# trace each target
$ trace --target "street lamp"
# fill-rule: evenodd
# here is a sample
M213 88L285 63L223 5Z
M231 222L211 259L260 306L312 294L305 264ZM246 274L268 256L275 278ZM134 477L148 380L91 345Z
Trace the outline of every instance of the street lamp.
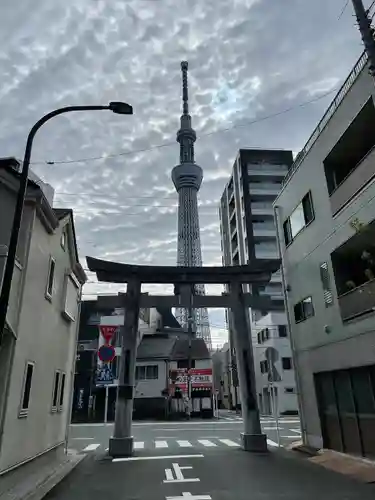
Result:
M20 184L17 197L8 251L8 255L3 277L3 281L0 298L0 346L3 337L10 294L17 247L21 222L23 213L24 203L27 187L29 167L32 147L34 138L36 133L43 124L55 116L65 113L75 111L109 110L117 114L124 114L129 115L133 114L133 109L131 105L121 102L111 102L107 106L70 106L57 109L47 114L34 124L28 135L20 180Z

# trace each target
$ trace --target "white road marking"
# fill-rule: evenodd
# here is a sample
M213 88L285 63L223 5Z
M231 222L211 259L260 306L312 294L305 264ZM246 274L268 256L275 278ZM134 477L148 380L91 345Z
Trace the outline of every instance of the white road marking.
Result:
M220 442L230 447L238 447L241 446L237 443L229 439L219 439Z
M267 444L270 446L274 447L278 447L278 444L275 442L269 439L267 439Z
M298 434L301 434L301 431L298 429L288 429L292 432L294 432Z
M263 430L276 430L279 428L275 427L263 427ZM279 429L282 429L280 426Z
M187 423L186 421L178 422L168 422L169 427L170 426L186 426L188 425L194 427L192 426L207 425L214 425L237 424L241 422L237 421L232 421L211 420L213 421L199 422L201 421ZM146 426L164 426L167 424L164 422L144 422L140 423L135 423L131 424L135 427ZM102 425L104 424L99 424Z
M295 424L299 423L299 421L293 420L284 420L280 419L279 422L281 424ZM274 424L276 423L274 419L272 420L262 420L260 421L262 425L265 424Z
M75 437L70 439L75 440L92 440L96 438L91 437Z
M136 442L138 441L134 442L134 446L133 444L134 449L144 449L144 447L145 443L143 442Z
M134 461L149 460L172 459L181 458L202 458L205 456L202 454L187 455L189 454L186 455L175 455L157 456L135 457L130 457L118 458L112 459L112 463L113 462Z
M93 451L97 449L100 445L101 444L94 443L96 444L91 444L87 446L82 450L84 451Z
M197 428L185 428L181 429L178 429L179 433L181 431L189 431L196 432L200 431L209 432L216 432L219 430L217 429ZM176 429L171 429L166 428L162 429L154 429L150 431L158 432L160 431L167 432L172 432L176 433ZM235 429L231 428L220 428L220 431L232 431Z
M198 440L199 443L206 447L216 447L217 445L211 441L204 439L200 439L202 440Z
M109 448L106 448L105 451L108 452L109 450Z
M155 441L155 447L158 448L168 448L168 445L167 441Z
M185 440L177 440L178 445L181 447L192 447L192 445L189 441Z
M281 438L292 439L296 439L300 436L292 435L290 436L280 436Z
M111 423L106 423L108 424L102 423L73 423L75 424L70 424L71 427L99 427L112 426L115 424Z
M172 470L170 469L165 469L166 477L166 481L173 481L174 477L173 476Z

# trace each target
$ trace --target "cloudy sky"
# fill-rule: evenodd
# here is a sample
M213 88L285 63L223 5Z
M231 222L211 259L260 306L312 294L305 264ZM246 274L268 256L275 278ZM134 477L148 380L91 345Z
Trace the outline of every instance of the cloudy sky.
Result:
M189 60L190 103L194 126L197 132L196 160L203 167L205 177L200 193L200 216L204 265L221 264L218 216L218 201L229 175L237 150L242 147L283 148L299 152L334 95L363 49L350 2L341 16L346 0L67 0L59 3L48 0L0 0L0 155L22 158L27 131L39 117L55 108L83 104L105 104L112 100L124 100L134 105L135 116L118 116L108 112L74 113L51 120L38 134L33 153L33 169L44 181L53 185L56 191L55 206L74 208L81 259L88 255L131 263L173 265L176 261L177 198L170 177L171 169L178 162L179 151L175 138L181 111L180 60ZM226 339L222 312L212 311L211 316L214 343ZM87 299L97 292L110 292L108 285L93 283L93 276L84 291Z

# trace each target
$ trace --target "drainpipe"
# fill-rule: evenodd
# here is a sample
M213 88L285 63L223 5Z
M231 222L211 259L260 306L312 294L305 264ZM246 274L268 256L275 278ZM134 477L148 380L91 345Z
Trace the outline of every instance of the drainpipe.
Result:
M282 280L282 289L283 293L288 326L290 343L291 343L293 364L296 384L297 393L298 409L300 418L301 426L302 440L304 445L307 445L307 434L303 400L302 388L299 370L298 367L298 359L294 337L292 334L291 324L292 324L289 307L289 298L287 292L286 286L285 256L281 242L280 219L279 214L280 206L274 205L274 213L278 248L281 260L281 264L280 268Z

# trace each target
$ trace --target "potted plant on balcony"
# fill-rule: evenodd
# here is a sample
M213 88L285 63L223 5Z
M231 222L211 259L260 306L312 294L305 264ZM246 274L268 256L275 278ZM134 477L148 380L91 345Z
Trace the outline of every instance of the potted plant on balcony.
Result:
M347 281L346 281L345 285L347 289L346 288L346 292L350 291L356 288L356 285L354 281L353 280L349 280Z

